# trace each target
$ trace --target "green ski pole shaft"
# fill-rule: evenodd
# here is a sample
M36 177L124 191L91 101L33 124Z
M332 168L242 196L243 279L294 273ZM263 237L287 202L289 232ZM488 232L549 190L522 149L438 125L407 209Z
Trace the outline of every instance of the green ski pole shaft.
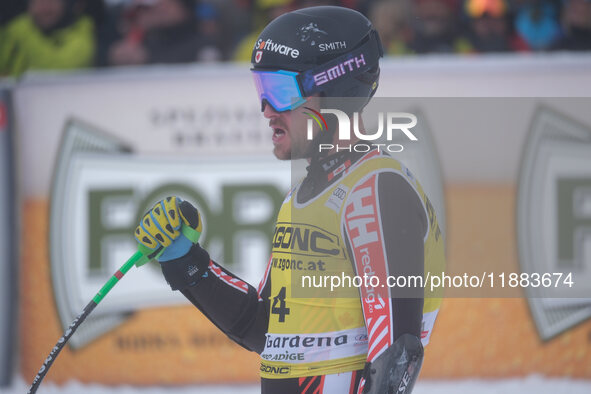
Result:
M108 293L131 268L133 265L141 265L150 259L140 251L137 251L129 260L118 269L85 307L81 313L74 320L65 331L63 335L52 349L49 355L45 360L42 366L34 379L32 384L28 391L29 394L35 393L49 369L65 345L80 325Z
M29 389L28 394L34 394L37 390L49 369L65 345L80 325L109 292L134 265L140 267L159 255L163 250L162 246L155 251L149 249L142 245L138 245L138 251L127 260L111 277L103 286L65 331L63 335L52 349L33 381L32 385ZM181 228L181 233L193 243L197 243L202 233L183 224Z

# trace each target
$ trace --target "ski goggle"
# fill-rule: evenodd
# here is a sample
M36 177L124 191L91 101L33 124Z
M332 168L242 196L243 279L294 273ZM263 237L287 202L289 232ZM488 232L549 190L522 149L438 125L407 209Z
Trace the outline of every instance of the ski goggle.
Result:
M282 70L272 71L266 71L252 70L253 77L258 95L262 105L266 102L270 105L278 112L282 112L294 109L306 102L306 98L304 97L298 81L298 72Z
M376 59L383 56L383 50L376 31L372 30L368 39L365 43L354 49L325 63L301 72L282 70L269 70L251 69L258 95L263 109L266 102L278 112L283 112L297 108L306 102L306 98L324 92L345 80L351 78L355 78L374 67L375 61L370 59Z

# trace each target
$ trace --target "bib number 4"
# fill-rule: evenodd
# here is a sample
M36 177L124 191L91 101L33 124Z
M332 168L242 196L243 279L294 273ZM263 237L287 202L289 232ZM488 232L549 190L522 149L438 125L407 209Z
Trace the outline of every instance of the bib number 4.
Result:
M282 323L285 322L285 316L290 314L290 308L287 308L285 299L286 297L286 287L282 287L277 295L273 298L273 302L271 310L271 313L279 316L278 321Z

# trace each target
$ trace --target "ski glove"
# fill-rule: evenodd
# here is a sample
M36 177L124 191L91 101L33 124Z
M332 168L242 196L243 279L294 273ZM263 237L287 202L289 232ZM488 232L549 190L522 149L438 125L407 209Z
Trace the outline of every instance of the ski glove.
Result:
M207 275L207 268L209 264L209 255L196 241L202 231L202 223L199 213L195 207L188 202L176 197L168 197L157 203L144 215L134 233L137 242L154 251L155 259L159 261L165 278L173 290L179 290L196 284L202 276Z

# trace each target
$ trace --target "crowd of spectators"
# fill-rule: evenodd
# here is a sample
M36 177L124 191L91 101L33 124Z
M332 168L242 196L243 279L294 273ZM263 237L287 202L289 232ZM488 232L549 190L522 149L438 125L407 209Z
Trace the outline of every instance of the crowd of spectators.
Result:
M0 76L17 76L29 69L65 69L150 64L229 61L249 61L254 41L261 29L276 16L294 9L323 4L347 6L363 13L371 19L379 32L387 55L404 55L434 53L450 53L473 54L489 52L573 50L591 50L591 0L287 0L2 0L0 7Z

